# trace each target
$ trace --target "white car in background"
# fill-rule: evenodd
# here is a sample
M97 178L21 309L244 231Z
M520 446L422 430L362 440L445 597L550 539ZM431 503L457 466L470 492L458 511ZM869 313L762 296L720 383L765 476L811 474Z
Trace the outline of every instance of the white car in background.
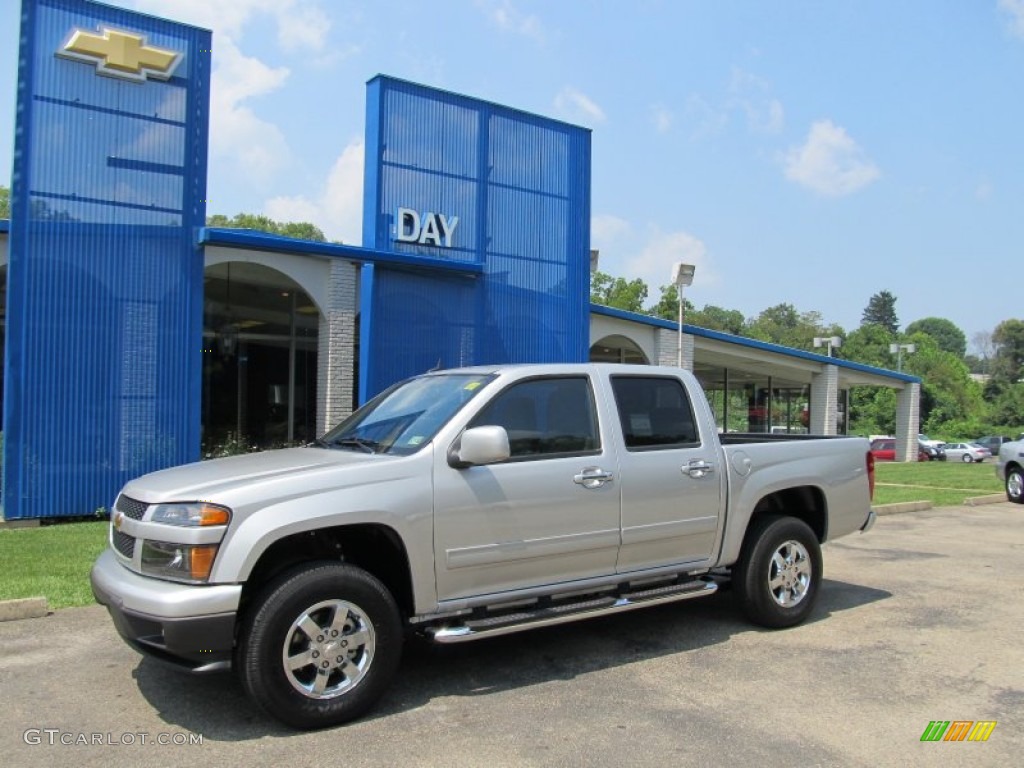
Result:
M988 449L982 446L974 444L958 442L958 443L945 443L945 452L948 460L959 460L965 463L981 462L992 455Z

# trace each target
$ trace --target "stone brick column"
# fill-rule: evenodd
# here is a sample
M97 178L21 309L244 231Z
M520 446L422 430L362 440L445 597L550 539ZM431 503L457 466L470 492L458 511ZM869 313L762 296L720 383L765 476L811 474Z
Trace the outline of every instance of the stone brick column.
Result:
M678 359L678 331L662 328L656 329L655 346L656 359L652 362L656 365L672 367L677 367ZM684 333L682 344L683 369L693 371L694 349L694 336Z
M896 449L896 461L916 461L918 453L918 435L920 431L920 383L909 383L898 394L895 427Z
M355 263L339 259L331 259L330 266L327 306L323 307L319 326L318 351L317 434L321 435L351 413L355 381L355 319L357 311L357 289L359 278L359 268Z
M809 433L819 435L836 435L836 425L838 413L838 368L834 365L826 365L822 373L813 375L811 386Z

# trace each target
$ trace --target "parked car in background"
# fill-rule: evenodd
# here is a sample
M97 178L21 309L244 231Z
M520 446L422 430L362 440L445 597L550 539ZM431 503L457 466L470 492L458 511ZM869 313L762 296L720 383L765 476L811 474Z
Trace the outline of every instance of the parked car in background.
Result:
M928 435L919 433L918 438L919 442L924 446L929 447L941 448L944 444L942 440L935 440L931 439Z
M958 442L956 443L946 443L944 449L948 460L958 460L966 463L981 462L992 455L990 451L983 446L969 443Z
M974 441L974 443L983 446L988 449L993 456L998 455L1001 444L1012 441L1012 439L1008 436L984 436Z
M1024 504L1024 441L1010 441L1002 444L999 451L995 468L996 475L1004 484L1008 501L1019 504Z
M926 442L919 440L919 450L924 453L929 461L945 461L947 457L944 446L945 444L940 441L934 441Z
M880 438L872 441L870 445L870 452L876 461L895 461L896 457L896 442L894 438ZM930 458L927 452L919 445L918 456L918 461L928 461Z

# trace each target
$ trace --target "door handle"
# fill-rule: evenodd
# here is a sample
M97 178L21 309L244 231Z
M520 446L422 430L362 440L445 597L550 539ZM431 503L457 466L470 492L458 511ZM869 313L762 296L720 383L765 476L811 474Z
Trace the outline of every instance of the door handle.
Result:
M714 468L713 464L701 459L690 460L687 465L681 468L682 474L687 474L691 477L698 479L706 477L714 472Z
M603 470L598 467L587 467L573 477L573 482L589 489L598 488L613 480L613 473Z

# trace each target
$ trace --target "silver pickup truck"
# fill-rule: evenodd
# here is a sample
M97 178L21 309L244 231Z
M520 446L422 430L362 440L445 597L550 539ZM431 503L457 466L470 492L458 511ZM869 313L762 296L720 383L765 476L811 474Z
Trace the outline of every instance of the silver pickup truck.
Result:
M92 589L131 646L196 672L234 667L249 695L270 714L296 728L320 727L358 718L383 694L398 668L405 632L418 632L439 643L455 643L712 594L729 579L745 615L762 626L792 627L810 615L822 584L821 543L872 526L873 461L865 439L720 434L697 379L678 368L583 364L481 367L432 373L395 384L310 446L209 461L156 472L127 483L114 504L109 547L92 568Z

